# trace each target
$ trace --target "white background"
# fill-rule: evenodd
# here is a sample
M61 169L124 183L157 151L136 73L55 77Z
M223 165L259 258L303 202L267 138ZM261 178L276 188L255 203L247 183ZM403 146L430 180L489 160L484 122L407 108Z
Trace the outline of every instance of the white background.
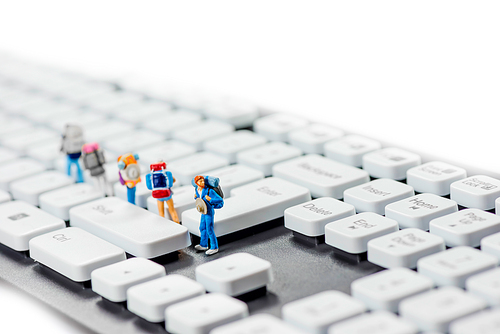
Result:
M141 86L167 81L176 85L202 88L247 98L267 107L298 114L417 151L459 162L464 166L479 166L500 174L498 150L500 79L500 5L498 1L180 1L3 1L0 5L0 50L62 67ZM21 321L27 314L14 318L18 311L0 300L1 321ZM45 323L36 332L50 332ZM22 327L31 325L22 321Z

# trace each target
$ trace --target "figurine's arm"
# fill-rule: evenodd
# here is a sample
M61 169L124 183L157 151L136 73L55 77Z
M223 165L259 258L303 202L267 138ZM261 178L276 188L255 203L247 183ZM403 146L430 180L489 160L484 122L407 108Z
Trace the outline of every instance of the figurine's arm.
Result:
M212 189L211 188L205 197L208 202L212 205L216 207L222 207L224 203L224 200Z

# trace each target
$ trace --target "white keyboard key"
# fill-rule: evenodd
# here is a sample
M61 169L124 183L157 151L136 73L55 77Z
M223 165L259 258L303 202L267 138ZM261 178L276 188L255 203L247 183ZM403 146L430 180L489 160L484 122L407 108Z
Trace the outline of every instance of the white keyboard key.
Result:
M406 179L407 170L413 167L420 165L421 159L419 155L397 148L386 148L368 153L363 156L363 169L367 171L372 176L378 178L387 178L397 180L402 180Z
M132 124L125 122L113 120L106 120L101 122L92 124L85 126L84 135L87 142L96 142L100 143L110 139L125 136L135 128Z
M203 143L206 141L229 134L235 130L233 126L229 124L221 122L215 121L201 121L187 128L177 130L172 133L173 138L186 143L193 146L200 152L203 148Z
M10 194L8 192L1 190L0 191L0 203L4 203L10 201L12 199Z
M200 114L188 111L183 110L177 112L159 117L152 120L147 120L141 125L146 129L164 135L167 139L172 137L172 133L180 129L186 129L190 127L200 123L203 117Z
M161 217L128 202L115 197L108 197L74 207L70 211L70 225L79 227L122 248L131 255L148 258L152 258L173 252L189 246L191 242L187 229L183 226Z
M463 169L443 162L433 161L408 169L407 174L407 184L413 187L417 192L424 193L431 193L442 196L450 194L450 185L454 182L466 178L466 171Z
M445 250L445 246L444 241L441 237L430 234L419 229L412 228L408 228L373 239L368 242L368 261L386 268L402 267L411 268L416 268L419 259L428 255L443 251Z
M290 144L299 148L306 154L324 154L324 146L326 142L334 139L338 139L344 135L344 132L338 129L322 124L311 124L304 128L292 131L288 135L288 140Z
M211 293L190 299L173 305L168 307L165 312L165 318L166 330L172 333L187 334L207 334L213 329L219 326L247 317L249 312L247 305L243 302L223 294L215 293Z
M308 125L308 121L304 119L288 114L274 114L267 116L263 117L256 120L253 125L254 131L272 141L282 141L284 142L288 140L288 135L291 131L306 127Z
M302 154L301 150L297 148L281 142L272 142L251 149L240 152L237 155L237 162L261 171L267 176L272 175L272 169L274 165L280 162L295 158Z
M377 150L381 148L381 144L377 141L364 137L356 135L348 135L339 139L327 142L324 146L324 152L326 157L345 164L356 167L362 167L362 157L367 153Z
M0 165L2 165L6 163L17 159L18 157L19 159L19 153L17 153L11 150L1 147L0 148Z
M142 208L147 208L147 200L151 195L151 190L148 189L146 185L145 178L141 177L142 181L136 185L135 201L135 205L136 205ZM123 185L119 182L114 182L113 187L114 195L119 198L125 201L128 201L127 187Z
M403 300L400 305L399 312L402 317L414 323L423 331L440 331L448 334L450 322L479 311L486 307L486 302L480 298L455 287L443 287L438 289L429 291L413 297Z
M243 128L251 126L256 119L258 118L259 114L257 107L253 104L238 100L225 98L213 103L208 104L204 111L205 115L210 119L214 119L220 121L233 125L236 128Z
M445 286L450 285L465 288L465 282L467 278L474 275L487 270L492 269L498 265L498 259L491 255L480 251L474 248L465 246L459 246L442 252L424 257L418 260L417 264L418 272L430 278L439 286Z
M415 334L418 332L418 328L414 324L391 313L384 311L377 311L362 315L361 315L334 325L330 327L328 334L405 334Z
M460 205L470 208L476 208L484 210L489 210L495 208L495 201L500 195L500 180L484 175L476 175L452 183L450 187L450 198L455 201Z
M374 212L381 215L385 215L385 207L391 203L414 195L414 191L412 187L400 182L388 179L379 179L348 189L344 191L344 202L354 205L358 213L363 212Z
M283 320L308 333L321 334L326 334L329 326L333 324L360 314L366 310L366 306L359 301L342 292L333 290L329 290L301 299L285 304L282 308L282 314Z
M461 246L479 247L481 239L495 233L500 232L500 217L488 212L477 209L466 209L458 212L437 218L430 222L430 233L441 236L445 241L446 245L450 247Z
M466 289L470 292L486 300L491 307L500 307L500 268L495 268L470 277L466 281Z
M10 184L15 181L37 174L39 174L45 170L45 166L39 162L35 160L27 158L22 158L0 165L0 189L6 191L10 191Z
M149 168L150 165L156 163L161 160L167 163L167 167L169 168L170 162L190 155L196 153L196 149L192 146L175 140L168 140L144 149L138 151L139 156L142 164L146 165Z
M122 302L127 300L127 290L132 286L152 280L166 275L165 267L152 261L142 258L131 258L126 260L96 269L91 274L92 290L107 299L113 302Z
M96 82L80 82L69 87L65 87L59 91L59 95L64 97L69 100L74 101L83 102L90 98L100 95L113 94L114 88L111 84Z
M47 233L51 231L58 230L66 227L64 221L53 216L25 202L19 201L12 201L0 205L0 243L1 243L17 251L27 251L29 248L28 243L31 238Z
M71 113L81 113L85 111L78 109L78 106L74 104L59 101L49 100L37 104L31 105L26 108L22 111L22 115L32 121L42 124L48 124L53 119L66 114Z
M208 292L217 292L226 294L232 296L236 296L264 287L273 281L273 276L271 268L271 263L253 255L246 253L235 253L197 266L195 272L197 281L204 286Z
M114 109L129 104L135 104L143 101L145 99L142 95L134 93L126 92L115 91L107 94L101 94L90 97L85 100L85 104L96 110L101 111L108 113L112 113Z
M268 178L235 188L231 192L230 197L224 200L225 202L224 207L215 213L214 229L216 236L221 236L263 223L283 216L285 209L291 206L311 200L309 191L305 188L281 179L272 177ZM196 209L192 209L184 212L182 216L183 225L187 227L190 233L199 236L200 213Z
M268 142L266 138L253 132L246 130L240 130L230 134L207 141L203 144L205 150L218 154L229 160L230 163L236 163L237 159L237 153L242 151L262 145Z
M172 107L168 104L163 102L155 101L141 101L139 102L133 103L121 106L111 111L111 114L118 119L124 121L135 124L135 125L143 123L149 120L156 119L165 115L171 114L173 112Z
M107 140L103 143L103 147L108 150L118 155L124 154L128 152L135 152L141 149L145 149L151 147L161 144L165 138L163 135L155 133L150 131L142 130L134 130L129 132L118 137L113 137Z
M210 170L220 168L229 165L228 160L209 152L199 152L183 158L176 160L168 165L168 167L177 180L182 185L186 185L191 184L191 180L197 175L203 174ZM193 191L193 197L194 195L194 189Z
M23 132L28 132L35 128L34 127L32 123L26 120L25 120L18 118L10 117L0 122L0 137L3 137L7 135L17 134Z
M2 145L19 153L23 155L26 154L27 150L39 144L43 144L47 142L59 139L60 141L60 135L54 131L49 130L44 128L34 128L29 131L16 134L11 134L7 136L3 137L1 141Z
M467 317L455 321L451 323L450 328L450 334L495 334L500 333L500 309L492 309L477 313Z
M56 171L48 171L12 182L10 188L13 198L17 200L25 201L34 206L39 206L39 196L44 193L50 191L67 186L73 183L72 179L66 175Z
M101 123L105 122L106 118L103 114L96 112L87 111L83 113L69 113L55 119L49 123L49 126L56 131L63 133L66 126L66 124L71 124L78 125L85 129L87 127Z
M397 221L382 216L372 212L365 212L329 223L325 227L325 243L344 251L353 254L358 254L367 252L367 245L370 240L399 230Z
M430 193L423 194L420 194L395 202L388 204L385 208L385 216L398 221L400 228L405 228L412 227L424 230L429 230L429 222L433 219L449 214L453 213L458 211L458 206L456 202Z
M224 167L214 170L206 172L206 174L211 176L218 177L220 181L220 185L226 198L229 197L232 189L264 178L264 174L257 170L244 165L236 164Z
M257 314L241 320L236 321L226 325L218 327L211 331L210 334L259 334L263 333L268 334L304 334L306 333L290 325L278 318L267 314Z
M352 296L360 300L371 310L383 310L397 313L400 302L404 299L431 289L434 287L433 281L429 278L406 268L392 268L356 280L351 283L351 292Z
M180 220L183 212L193 208L195 208L194 193L194 187L191 185L187 185L183 186L177 187L170 189L173 193L172 197L175 209ZM147 209L151 212L156 214L160 213L158 211L157 200L150 195L147 200ZM168 207L169 206L165 205L165 217L169 217Z
M369 182L370 178L367 172L354 167L339 163L319 155L311 154L282 162L274 165L272 169L273 176L279 177L290 181L308 188L310 190L313 197L321 197L326 196L341 199L344 197L344 191L355 186Z
M103 196L103 193L91 185L83 183L74 184L42 194L39 198L40 208L45 211L53 215L66 221L70 219L69 211L72 207L95 200Z
M31 239L29 243L30 257L74 281L81 282L90 280L92 271L98 268L112 264L126 259L125 253L122 249L87 232L81 229L73 227L69 227L44 234Z
M322 198L318 198L311 201L287 208L284 213L284 223L285 227L293 231L298 232L304 235L312 237L320 236L325 234L325 226L329 223L338 221L338 220L355 214L355 210L353 206L330 197L324 197Z
M496 233L482 239L480 245L481 243L481 249L483 252L496 256L500 261L500 233Z
M165 309L171 305L205 294L205 288L199 283L182 275L170 274L169 275L136 285L127 290L127 307L129 311L151 322L161 322L165 320Z
M31 147L26 149L26 155L44 164L47 169L56 169L56 161L61 158L67 164L67 157L61 150L61 138L56 139L58 140L53 140L45 142L42 144Z

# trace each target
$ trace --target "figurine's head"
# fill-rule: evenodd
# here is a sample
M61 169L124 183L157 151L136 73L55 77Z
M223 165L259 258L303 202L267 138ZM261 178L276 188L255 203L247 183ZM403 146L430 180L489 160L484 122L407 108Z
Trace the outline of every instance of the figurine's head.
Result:
M83 137L83 131L81 127L81 126L73 124L66 124L64 135L67 138L73 140L77 140Z
M195 176L194 180L195 184L199 186L200 188L204 188L205 184L205 177L201 175L196 175L198 176Z
M82 148L82 152L86 154L89 154L95 151L99 150L99 144L95 142L91 143L88 143L83 145Z

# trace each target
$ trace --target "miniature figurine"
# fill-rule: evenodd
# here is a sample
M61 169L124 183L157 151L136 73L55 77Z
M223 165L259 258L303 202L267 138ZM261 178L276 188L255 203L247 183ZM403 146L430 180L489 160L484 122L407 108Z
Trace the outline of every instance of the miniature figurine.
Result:
M127 198L129 203L135 204L136 185L141 182L140 173L140 168L137 162L139 158L138 154L127 153L118 157L118 165L119 171L120 183L127 186Z
M103 152L100 148L98 143L94 142L95 143L88 143L83 145L82 150L82 159L84 168L89 170L91 176L96 178L100 189L104 194L110 196L112 195L112 191L110 191L106 176L104 165L106 163L105 158Z
M168 209L171 219L176 223L180 224L177 212L174 206L172 197L173 193L171 188L176 181L171 172L166 170L166 162L160 161L150 165L151 172L146 175L146 185L149 190L152 190L152 197L157 199L158 210L161 217L165 217L164 202L167 202Z
M196 201L196 209L201 213L200 226L200 244L195 246L195 249L199 251L205 251L208 256L218 252L218 244L214 229L214 209L219 209L223 207L224 203L223 199L224 195L219 185L219 178L208 176L204 176L198 175L192 180L192 184L195 188L195 193L194 197ZM208 249L208 239L210 239L210 249Z
M83 131L80 126L71 124L67 124L62 138L61 151L67 154L67 175L71 176L72 165L75 165L77 170L76 182L83 182L83 176L81 168L79 163L79 159L82 153L81 150L82 146L84 143L83 135Z

